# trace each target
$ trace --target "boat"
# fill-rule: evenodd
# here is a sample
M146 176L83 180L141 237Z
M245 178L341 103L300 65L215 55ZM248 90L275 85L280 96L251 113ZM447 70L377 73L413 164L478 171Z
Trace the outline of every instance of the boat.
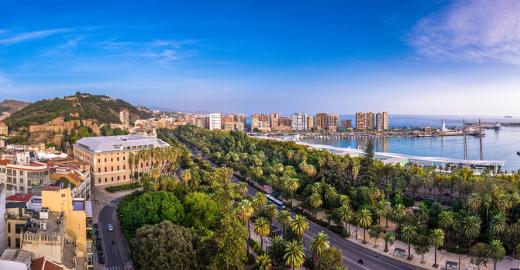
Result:
M520 155L520 151L517 151L517 155Z

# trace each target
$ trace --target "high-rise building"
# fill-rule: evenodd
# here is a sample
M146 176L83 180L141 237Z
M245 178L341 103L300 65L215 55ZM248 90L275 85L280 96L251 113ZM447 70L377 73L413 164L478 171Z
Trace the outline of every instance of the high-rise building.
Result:
M375 128L375 116L373 112L367 112L366 115L366 129L369 130L374 130Z
M119 112L119 116L121 124L125 126L129 126L130 115L128 110L126 109L124 109Z
M345 131L352 128L352 120L346 119L348 120L341 120L340 123L340 129L343 131Z
M271 130L270 127L270 119L269 115L265 114L252 114L251 117L251 131L253 131L257 130L261 132L268 132Z
M383 131L383 114L379 112L379 113L376 114L376 127L377 131Z
M389 117L388 112L382 112L383 116L383 130L388 130L389 128Z
M295 131L303 131L307 130L307 114L303 113L295 113L291 116L291 120L292 130Z
M222 115L219 113L210 113L208 117L208 128L211 130L218 130L222 129Z
M290 116L280 116L279 121L279 125L277 129L277 131L286 132L288 132L292 130L292 117Z
M329 125L329 117L327 113L317 113L315 119L315 125L316 131L322 131L327 129Z
M278 113L270 113L270 126L271 130L277 130L278 126L279 126L279 122L280 114Z
M223 130L230 131L234 130L234 116L229 114L227 114L222 116L222 126Z
M49 176L50 168L44 163L32 160L29 152L17 152L13 160L6 160L0 159L0 183L4 185L5 190L12 192L32 193L39 195L42 187L50 183Z
M336 132L339 125L339 117L337 113L331 113L329 116L327 130L330 132Z
M362 132L367 130L366 119L366 114L362 112L357 112L356 115L356 130Z
M378 131L388 130L388 113L386 112L378 112L376 116L376 126Z
M315 121L314 116L310 115L308 115L307 118L307 129L310 130L314 129L315 127Z

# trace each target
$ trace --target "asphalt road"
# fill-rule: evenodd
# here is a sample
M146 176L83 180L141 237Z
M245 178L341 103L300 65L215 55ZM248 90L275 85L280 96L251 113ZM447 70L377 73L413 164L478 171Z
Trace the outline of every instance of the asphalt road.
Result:
M423 269L386 256L383 256L367 248L349 241L338 234L309 220L309 228L304 236L304 242L307 250L310 250L310 244L317 234L322 231L328 234L330 243L334 247L338 249L342 252L344 265L350 270L410 270ZM218 167L218 165L209 160L197 150L190 146L188 146L194 155L197 155L211 162L212 167ZM248 185L247 196L253 196L258 192L260 192L250 185ZM242 181L236 177L234 175L232 181L237 182ZM358 259L362 259L363 263L362 265L358 263ZM290 212L294 217L295 213Z
M105 269L110 270L133 270L132 266L129 247L120 228L119 222L116 209L117 208L117 204L120 199L114 199L107 205L103 207L99 215L99 219L98 223L104 241ZM114 231L108 231L108 224L112 224L114 228Z

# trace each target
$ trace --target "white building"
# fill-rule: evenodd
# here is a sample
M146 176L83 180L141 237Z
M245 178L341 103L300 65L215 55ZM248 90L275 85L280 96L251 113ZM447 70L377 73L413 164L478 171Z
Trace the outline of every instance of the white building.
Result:
M218 130L222 129L222 115L219 113L210 113L208 119L208 128L211 130Z
M31 270L31 262L32 256L31 252L26 251L17 249L6 249L2 254L0 258L0 269L19 270Z
M303 113L293 113L295 114L291 115L291 126L293 131L302 131L307 130L307 114Z
M0 159L0 184L3 184L6 190L16 192L40 194L41 192L41 187L49 184L49 169L46 163L34 161L29 152L18 152L13 160L6 160Z

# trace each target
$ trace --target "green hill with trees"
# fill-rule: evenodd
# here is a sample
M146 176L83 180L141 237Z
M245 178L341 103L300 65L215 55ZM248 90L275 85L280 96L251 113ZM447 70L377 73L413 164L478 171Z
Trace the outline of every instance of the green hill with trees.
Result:
M124 109L129 110L131 122L133 120L150 117L149 113L139 110L128 102L120 99L116 99L103 95L94 95L86 93L77 92L72 96L67 96L63 98L56 98L41 100L31 104L13 113L10 117L5 120L6 124L12 129L17 129L31 125L38 124L43 124L48 122L57 117L63 117L67 120L82 119L92 119L97 121L101 124L106 123L119 123L119 112Z

